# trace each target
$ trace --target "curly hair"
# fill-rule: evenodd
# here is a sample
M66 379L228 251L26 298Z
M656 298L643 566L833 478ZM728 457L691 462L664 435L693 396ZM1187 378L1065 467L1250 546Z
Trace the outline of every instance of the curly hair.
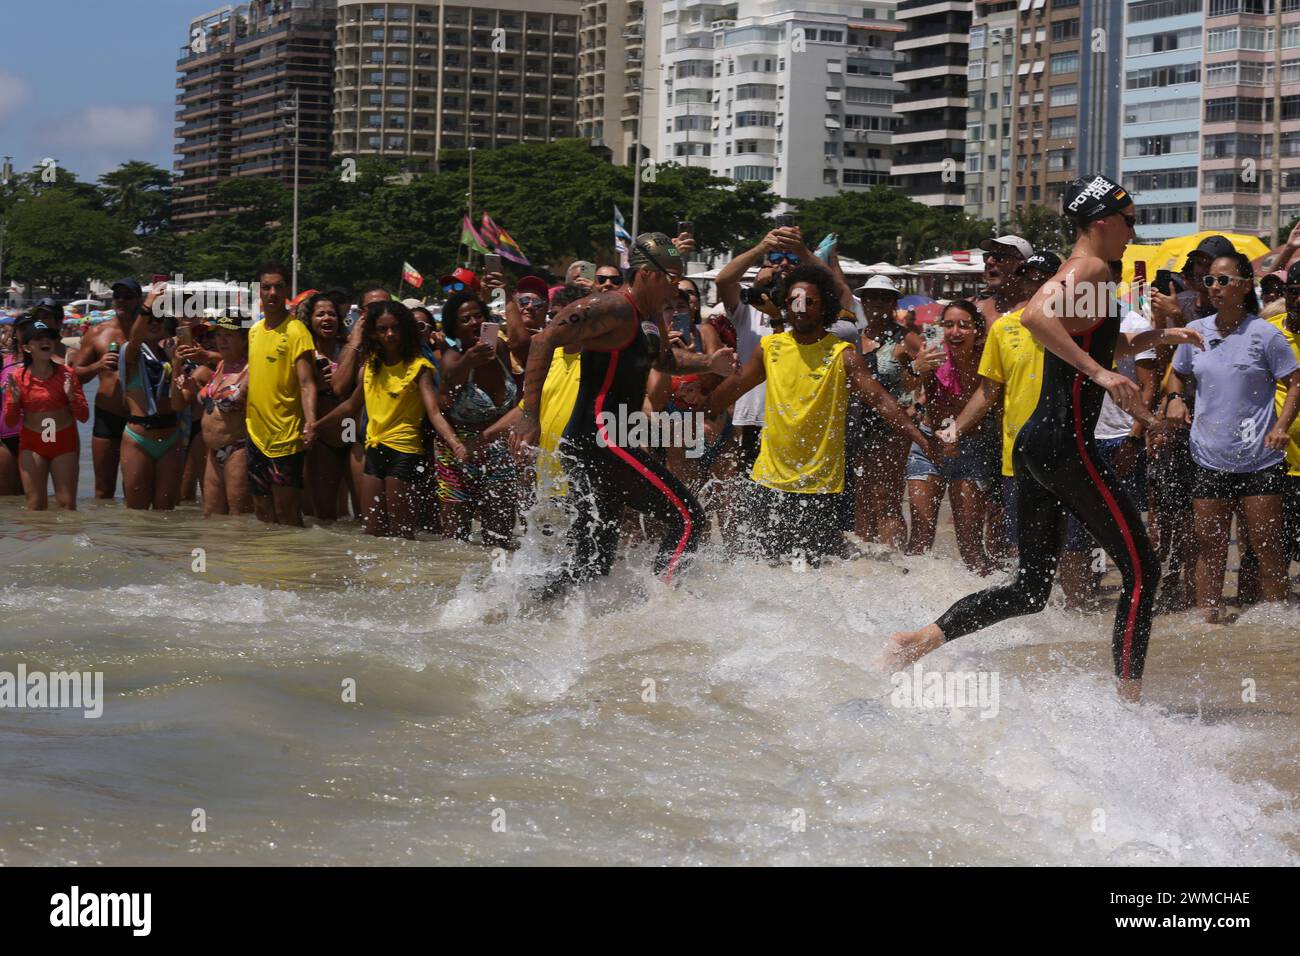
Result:
M791 306L790 290L798 283L809 284L817 288L822 304L822 323L824 328L828 328L838 320L840 309L839 292L834 279L828 270L811 264L805 264L794 268L784 279L786 292L784 310L789 313Z
M398 321L400 343L399 348L401 361L411 361L421 354L419 332L410 309L397 300L384 300L370 303L363 316L364 330L359 358L362 363L370 362L371 371L378 372L384 357L384 348L377 331L377 323L384 315L390 315Z
M450 338L459 340L460 336L459 319L459 311L462 306L472 302L478 303L486 321L489 315L489 310L487 305L479 295L467 290L450 296L445 303L441 312L441 325L444 335Z

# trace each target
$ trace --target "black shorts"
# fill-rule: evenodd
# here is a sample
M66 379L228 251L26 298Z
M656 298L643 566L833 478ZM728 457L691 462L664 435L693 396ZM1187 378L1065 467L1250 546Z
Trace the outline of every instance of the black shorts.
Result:
M779 491L755 483L753 487L754 499L749 515L756 526L753 530L763 556L770 560L786 560L802 556L815 565L823 556L840 554L844 542L838 514L843 494L807 494Z
M19 458L20 448L20 441L21 435L6 436L0 439L4 446L8 449L15 459Z
M1174 436L1172 443L1160 449L1157 455L1149 457L1146 482L1148 508L1154 512L1165 513L1186 512L1191 510L1192 484L1196 467L1190 456L1187 429Z
M740 452L744 475L748 477L751 473L761 446L762 425L747 425L741 427Z
M257 497L270 497L274 487L290 487L298 489L303 488L303 468L306 452L299 452L273 458L267 456L250 440L247 445L247 470L252 494Z
M96 406L94 410L94 420L92 432L92 437L108 439L112 441L121 441L127 422L127 416L114 414Z
M1300 561L1300 476L1288 475L1285 480L1283 499L1284 529L1284 544L1289 560Z
M365 449L363 474L379 479L393 478L410 483L415 483L431 472L428 455L424 453L403 453L380 443Z
M1247 497L1274 495L1283 495L1287 481L1287 468L1284 461L1256 472L1235 473L1211 470L1193 462L1192 498L1206 500L1234 500Z

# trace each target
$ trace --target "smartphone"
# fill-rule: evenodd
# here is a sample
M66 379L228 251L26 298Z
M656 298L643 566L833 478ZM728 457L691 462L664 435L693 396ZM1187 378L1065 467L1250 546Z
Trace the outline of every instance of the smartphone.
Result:
M1136 260L1134 263L1134 277L1132 285L1139 295L1146 295L1145 291L1148 284L1147 277L1146 260Z
M495 345L498 340L500 327L500 323L496 322L484 322L481 326L479 344Z
M679 221L677 224L677 234L680 235L684 233L693 236L693 221Z
M932 347L942 346L943 342L943 330L937 320L926 325L923 336L927 346Z
M181 344L188 346L193 344L193 337L192 328L186 324L179 327L179 339Z
M795 220L793 214L787 213L783 213L776 216L777 227L793 227L795 224Z
M502 272L502 256L495 254L486 254L484 257L484 269L485 273Z
M687 312L678 312L673 315L671 328L682 335L683 340L688 341L692 338L693 330L693 324L691 314Z
M1172 294L1173 290L1173 275L1171 270L1167 269L1161 269L1157 271L1155 280L1152 287L1161 294L1168 295Z

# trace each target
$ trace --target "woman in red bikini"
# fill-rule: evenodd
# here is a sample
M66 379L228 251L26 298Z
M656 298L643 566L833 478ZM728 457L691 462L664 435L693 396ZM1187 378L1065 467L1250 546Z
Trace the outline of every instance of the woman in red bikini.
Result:
M89 409L77 376L65 365L53 361L59 332L42 321L23 322L19 331L22 348L22 367L11 367L5 380L6 396L4 417L8 425L23 421L19 442L19 461L29 510L47 510L47 483L52 475L57 503L65 509L75 510L79 465L80 442L75 423L89 420Z

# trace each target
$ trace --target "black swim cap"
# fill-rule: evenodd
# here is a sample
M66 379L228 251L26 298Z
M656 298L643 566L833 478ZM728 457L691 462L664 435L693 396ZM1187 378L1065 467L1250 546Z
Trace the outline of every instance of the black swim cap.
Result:
M629 267L633 269L652 266L668 274L670 266L682 272L682 261L679 251L666 234L654 232L639 235L634 241L633 246L629 253Z
M1101 219L1119 212L1131 204L1132 200L1128 192L1103 174L1096 174L1089 178L1077 179L1068 184L1063 195L1063 213L1077 222L1086 223Z

